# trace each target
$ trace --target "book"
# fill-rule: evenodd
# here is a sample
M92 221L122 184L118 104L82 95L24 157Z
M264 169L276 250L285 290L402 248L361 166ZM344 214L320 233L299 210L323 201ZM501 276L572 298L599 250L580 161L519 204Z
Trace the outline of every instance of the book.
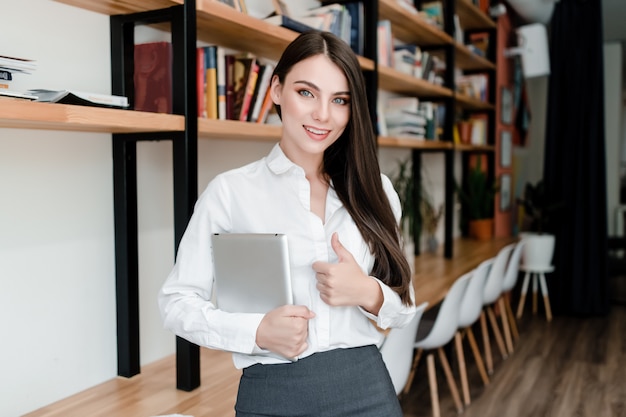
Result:
M231 54L226 54L224 58L225 64L225 75L226 109L226 120L234 120L234 109L235 97L234 88L235 86L234 69L235 56Z
M364 55L364 49L365 27L364 29L365 22L364 5L362 1L356 1L345 3L346 9L351 16L350 25L350 45L352 49L356 54L361 56Z
M4 70L23 73L30 74L36 69L37 65L35 61L31 59L29 59L0 55L0 70Z
M411 112L417 112L419 109L419 100L417 97L403 96L399 96L395 97L391 97L387 98L386 103L385 111L390 112L396 110L403 110Z
M426 13L427 16L434 21L437 26L442 27L444 23L443 6L442 1L435 1L425 2L421 4L421 10Z
M205 95L206 89L205 84L205 52L203 47L197 47L196 50L196 69L197 81L196 85L197 103L197 109L198 117L206 118L206 110L205 106L206 100Z
M269 88L274 68L273 64L268 63L261 66L258 78L250 106L251 110L248 115L248 121L255 122L259 116L260 111L268 89Z
M216 60L217 58L217 89L218 111L218 119L223 120L227 119L226 114L226 72L225 49L222 47L218 46Z
M483 114L474 114L469 119L472 125L472 128L470 142L473 145L487 145L487 132L488 120L487 115Z
M11 81L12 79L12 73L8 70L4 70L0 69L0 80L7 81Z
M134 105L134 109L142 111L162 113L172 113L173 109L172 92L172 45L168 42L152 42L148 43L138 44L134 46L134 84L135 90Z
M267 90L258 116L255 123L265 123L272 108L274 104L271 97L271 86Z
M269 23L289 29L294 31L300 33L315 29L317 29L313 27L306 23L304 18L294 18L284 15L280 15L276 14L268 17L263 20Z
M127 97L121 96L71 90L30 89L25 93L36 97L36 101L45 102L51 102L64 104L83 105L87 106L125 108L129 106Z
M233 78L233 92L234 96L232 120L240 120L249 83L252 70L256 64L256 58L249 54L237 54L234 61Z
M246 85L244 90L244 94L241 108L239 116L239 121L247 121L254 92L258 79L260 69L260 65L257 60L253 60L249 73Z
M391 26L391 22L388 20L380 20L377 27L378 39L378 64L388 67L394 67L393 58L393 39Z
M24 99L29 100L37 100L38 97L35 95L27 92L25 93L14 91L12 91L8 89L0 88L0 98Z
M388 128L399 126L419 126L421 127L426 126L427 122L425 115L421 112L414 112L403 110L390 111L392 112L387 111L385 114L385 118Z
M205 46L205 60L206 66L205 70L206 94L206 114L208 119L218 119L218 106L217 83L217 48L215 45Z

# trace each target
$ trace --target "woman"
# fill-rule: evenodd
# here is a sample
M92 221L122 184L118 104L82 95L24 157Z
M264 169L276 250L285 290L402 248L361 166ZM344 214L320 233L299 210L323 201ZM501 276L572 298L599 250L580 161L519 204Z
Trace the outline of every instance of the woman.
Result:
M233 352L235 366L243 370L235 409L238 417L259 416L403 416L392 383L377 348L384 336L379 330L406 325L415 315L410 269L401 249L399 228L400 201L388 178L380 173L373 128L368 111L364 80L356 57L345 42L332 34L317 31L302 34L287 47L272 73L271 96L283 123L282 137L266 158L215 177L200 197L178 250L176 263L158 298L166 327L178 335L201 346ZM288 235L294 304L280 307L265 314L225 313L210 302L213 287L210 235L218 232L282 233Z

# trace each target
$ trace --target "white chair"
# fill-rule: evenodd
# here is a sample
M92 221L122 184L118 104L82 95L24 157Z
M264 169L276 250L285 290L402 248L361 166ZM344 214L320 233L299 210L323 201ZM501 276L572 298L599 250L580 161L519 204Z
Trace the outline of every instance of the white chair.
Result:
M407 382L411 367L414 349L413 346L416 336L419 323L428 303L424 302L416 307L416 312L412 322L401 328L392 328L387 335L379 349L390 375L397 395L399 395Z
M510 300L511 292L517 283L519 275L521 257L525 242L521 239L516 245L512 253L506 268L505 274L503 282L502 295L506 314L514 341L519 338L519 334L516 319L512 309Z
M441 304L436 316L429 324L423 317L417 332L418 336L414 345L417 350L411 371L406 385L403 392L407 393L411 386L420 357L424 351L430 351L427 356L427 365L432 407L434 417L440 417L440 409L436 376L434 351L437 351L443 369L458 412L463 412L463 406L460 399L459 392L443 348L447 344L452 340L458 328L458 322L460 303L469 282L471 274L464 274L453 283ZM424 337L419 333L422 328L430 329Z
M507 318L502 313L502 324L506 339L507 346L505 347L504 340L499 328L493 307L499 300L502 293L504 274L510 255L514 248L515 244L509 244L501 249L493 259L493 263L488 275L486 281L483 293L483 307L489 320L498 347L503 358L505 360L513 349ZM490 374L493 372L493 360L491 352L491 345L486 321L485 314L481 314L480 318L483 337L487 369Z
M483 306L483 293L486 279L493 263L493 258L481 263L472 271L470 280L460 305L459 316L458 330L455 335L455 342L458 360L459 372L465 405L470 405L471 399L470 400L469 386L463 348L463 338L467 337L471 349L477 365L478 370L485 386L489 385L489 381L481 353L478 348L472 328L472 326L479 318L481 314Z

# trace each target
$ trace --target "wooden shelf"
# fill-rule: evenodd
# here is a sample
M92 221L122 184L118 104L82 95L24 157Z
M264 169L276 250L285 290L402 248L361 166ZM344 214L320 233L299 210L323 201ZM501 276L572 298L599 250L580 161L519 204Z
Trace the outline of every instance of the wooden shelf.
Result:
M438 97L440 98L452 96L452 91L448 88L431 83L425 80L408 75L389 67L378 66L379 87L380 89L392 92L410 95L417 95L423 97Z
M174 131L184 131L185 127L184 117L180 115L164 114L115 109L48 103L33 102L22 100L0 99L0 127L7 128L33 129L111 133L128 133Z
M463 70L495 70L496 66L494 63L483 57L477 55L473 53L466 47L457 43L455 44L456 54L456 60L455 65L459 68Z
M208 43L216 44L236 50L252 52L253 54L274 60L278 60L283 51L289 43L299 35L298 33L282 27L271 24L236 10L227 5L214 0L196 0L197 16L198 38ZM358 57L361 67L365 70L373 71L375 67L373 60L362 57ZM182 0L175 0L181 4Z
M457 151L464 152L495 152L495 146L491 145L473 145L459 144L455 144L453 148Z
M198 137L202 139L217 139L240 140L268 142L277 142L281 136L282 127L277 125L270 125L228 120L219 120L200 118L198 120Z
M55 1L99 13L109 15L126 14L160 9L172 6L178 4L182 4L182 0L178 2L171 0L55 0Z
M227 5L214 0L196 0L197 18L197 38L207 43L220 45L235 50L249 52L273 60L277 60L286 46L297 37L298 33L266 22L238 11ZM111 15L125 13L132 13L169 7L183 4L183 0L140 0L136 1L128 0L55 0L60 2L96 12ZM373 71L375 66L372 60L362 57L358 57L361 67L365 70Z
M456 12L459 17L463 30L488 29L496 29L496 23L490 17L477 7L470 2L470 0L456 0Z
M379 20L390 20L392 24L392 28L393 36L405 43L426 46L444 45L453 43L452 37L439 28L428 23L416 14L412 14L406 9L398 4L396 0L379 0Z
M491 103L482 101L462 94L457 94L456 97L457 106L463 109L470 110L481 110L490 111L494 110L495 106Z

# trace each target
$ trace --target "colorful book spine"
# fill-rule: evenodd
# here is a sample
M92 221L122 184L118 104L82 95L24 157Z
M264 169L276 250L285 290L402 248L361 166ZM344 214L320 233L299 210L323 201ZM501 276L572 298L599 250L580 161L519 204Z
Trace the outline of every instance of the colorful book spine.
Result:
M226 104L226 69L225 48L217 46L217 89L218 111L218 119L223 120L227 119Z
M217 46L212 45L205 47L206 73L206 108L207 118L212 119L217 119L218 117L217 79Z
M205 105L206 101L205 93L206 89L205 76L205 55L203 46L196 49L196 71L197 81L196 85L197 103L197 111L198 117L207 118Z
M254 92L255 87L257 83L260 67L260 66L256 60L254 60L250 69L250 71L247 84L246 83L245 89L241 111L239 118L240 121L247 121L251 103Z
M235 81L234 73L235 63L235 56L231 54L226 54L224 59L225 63L225 72L226 106L226 120L234 120L234 115L235 93L234 91Z

